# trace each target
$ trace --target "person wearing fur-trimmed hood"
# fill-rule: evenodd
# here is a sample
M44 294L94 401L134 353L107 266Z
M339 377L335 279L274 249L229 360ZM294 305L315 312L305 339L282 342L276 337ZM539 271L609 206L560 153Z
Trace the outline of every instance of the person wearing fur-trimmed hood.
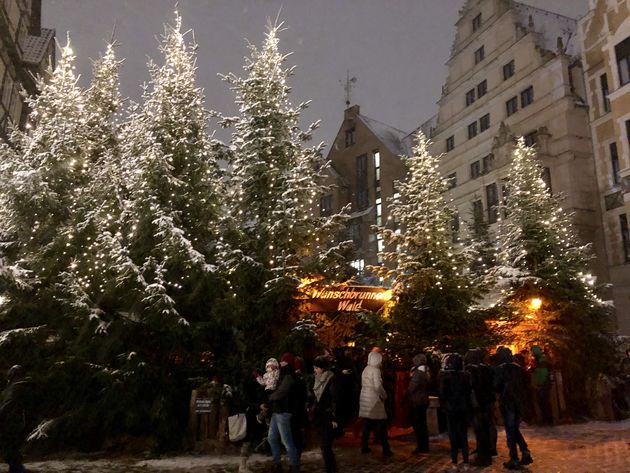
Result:
M361 380L360 406L359 417L364 418L364 424L362 436L362 453L368 453L371 451L369 447L369 440L371 432L374 431L381 443L384 456L393 456L388 440L387 427L387 416L385 408L384 401L387 397L383 384L381 372L381 366L383 358L382 353L373 350L368 356L368 362L362 373Z

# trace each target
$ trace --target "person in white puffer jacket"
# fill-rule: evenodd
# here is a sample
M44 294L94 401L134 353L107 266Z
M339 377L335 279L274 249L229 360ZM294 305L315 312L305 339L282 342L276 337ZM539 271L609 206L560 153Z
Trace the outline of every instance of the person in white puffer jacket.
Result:
M371 451L369 447L370 432L374 431L377 439L381 443L384 456L393 456L388 440L387 427L387 416L384 403L387 395L383 385L381 372L382 354L373 350L368 356L368 363L362 373L361 380L360 406L359 417L363 418L364 423L362 435L362 453L368 453Z

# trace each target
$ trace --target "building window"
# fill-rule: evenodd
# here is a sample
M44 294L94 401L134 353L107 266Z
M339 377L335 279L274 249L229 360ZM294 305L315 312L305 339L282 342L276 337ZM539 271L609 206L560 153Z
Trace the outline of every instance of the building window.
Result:
M474 63L477 64L482 61L485 57L485 55L484 46L482 46L474 52Z
M518 101L516 96L515 96L506 101L506 109L507 115L508 117L517 112L518 108Z
M472 21L472 26L473 32L476 32L481 26L481 13L480 13L474 17Z
M364 154L359 156L356 159L356 170L357 178L362 178L367 176L367 156L368 155Z
M488 223L492 224L496 222L498 218L498 208L499 202L498 191L496 183L492 183L486 187L486 195L487 207Z
M544 181L547 188L549 195L553 194L552 187L551 172L549 167L543 167L541 175L542 180Z
M620 185L621 181L619 173L620 168L618 154L617 150L617 146L615 142L609 144L612 173L612 179L614 185Z
M2 103L7 111L10 107L13 93L13 86L14 82L8 70L5 75L4 84L2 84Z
M368 199L367 166L367 155L363 154L356 158L356 165L357 187L357 209L360 210L366 209L369 204Z
M475 179L479 177L481 173L480 161L478 160L470 164L470 175L471 179Z
M487 80L484 80L478 84L477 87L477 98L481 98L483 96L487 93Z
M361 224L358 222L352 222L349 226L349 238L354 242L356 246L360 246L361 242Z
M630 37L626 38L626 39L615 46L616 59L619 73L620 87L630 82Z
M604 112L606 113L610 112L611 108L610 109L609 91L608 83L606 74L602 74L600 77L600 82L602 98L602 104Z
M378 197L375 202L376 210L376 224L379 226L383 225L382 224L382 198Z
M454 136L451 136L446 139L446 151L448 152L454 149Z
M452 242L455 243L458 241L459 237L460 222L459 221L459 215L458 213L454 213L452 217L451 224L451 234Z
M524 108L533 102L534 98L533 86L528 87L528 88L521 92L520 96L521 98L521 107Z
M629 146L630 144L630 120L626 120L625 122L626 130L626 135Z
M476 136L477 134L477 123L476 121L468 125L468 139L470 139Z
M373 153L374 158L375 176L375 183L376 187L380 187L380 169L381 171L380 162L380 154L379 150L375 150Z
M515 69L514 60L511 60L511 61L503 66L503 75L505 81L514 75Z
M537 143L537 131L534 131L524 136L525 145L529 147L534 147Z
M369 203L368 200L368 192L367 188L361 188L357 190L357 209L359 210L363 210L367 208Z
M446 179L447 183L447 187L449 190L454 188L457 184L457 178L456 171L452 173L447 175Z
M620 224L620 228L623 248L624 254L624 259L625 263L630 262L630 231L628 226L628 222L626 214L622 214L619 216Z
M473 223L477 228L481 225L483 224L483 205L481 200L476 200L472 202L472 209Z
M482 159L482 170L483 174L487 174L491 169L493 164L494 158L494 154L490 154L485 156Z
M490 116L491 115L487 114L483 116L482 116L479 121L479 127L481 132L485 131L486 130L490 127Z
M345 146L348 147L354 144L355 140L355 128L351 128L346 130L345 135Z
M466 94L466 106L468 106L475 102L475 89L470 89Z
M331 194L323 196L320 199L320 213L322 216L326 216L331 214L332 212L332 197L334 197Z

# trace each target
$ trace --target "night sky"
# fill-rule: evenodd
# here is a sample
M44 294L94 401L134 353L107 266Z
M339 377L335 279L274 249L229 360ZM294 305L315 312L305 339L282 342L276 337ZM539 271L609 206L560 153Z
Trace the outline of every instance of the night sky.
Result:
M345 81L347 70L357 79L352 95L352 102L360 105L363 114L409 132L438 111L436 105L446 74L445 63L449 56L459 11L465 0L179 0L178 5L185 28L194 30L194 38L198 45L198 81L206 95L206 107L227 114L236 114L232 93L217 75L232 72L241 75L244 57L247 53L246 39L259 45L263 37L268 18L284 20L287 30L282 33L280 45L283 52L295 52L288 60L288 65L297 65L291 100L295 104L312 99L312 105L303 115L304 123L322 119L322 126L314 139L331 143L342 120L346 95L340 82ZM172 21L175 2L167 0L43 0L42 26L56 29L59 43L63 45L68 31L77 57L77 72L82 75L81 83L85 85L90 75L91 58L96 58L103 51L115 25L115 37L120 44L116 53L125 60L121 73L121 88L124 96L139 101L141 84L148 79L147 59L161 60L157 47L164 23ZM587 12L587 0L527 0L527 4L578 18ZM227 139L226 131L220 130L216 137ZM215 123L210 123L210 130L216 129Z

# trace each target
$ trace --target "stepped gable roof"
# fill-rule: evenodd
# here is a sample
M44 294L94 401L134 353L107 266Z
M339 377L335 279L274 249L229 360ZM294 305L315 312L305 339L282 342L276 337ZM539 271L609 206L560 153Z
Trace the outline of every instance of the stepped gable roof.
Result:
M533 31L540 34L538 44L542 49L553 52L558 52L558 38L562 38L563 46L563 52L571 56L575 56L580 54L580 48L577 36L577 20L572 18L542 9L533 7L522 3L514 2L514 10L520 22L524 27L528 27L531 17Z
M31 35L27 35L24 41L23 48L23 61L28 64L33 65L39 65L42 61L50 43L55 35L55 29L41 28L41 35L37 36Z
M539 34L538 45L541 49L553 52L558 52L558 38L562 38L563 46L563 52L571 56L579 56L579 43L577 37L577 20L560 14L511 0L504 0L505 4L515 15L521 27L525 29L530 29L534 32ZM466 0L459 12L457 24L468 10L478 3L478 0ZM454 56L458 51L457 47L459 43L458 30L457 30L452 44L450 57Z
M408 154L403 140L409 133L406 132L378 121L357 113L357 116L377 137L393 154L398 155Z

